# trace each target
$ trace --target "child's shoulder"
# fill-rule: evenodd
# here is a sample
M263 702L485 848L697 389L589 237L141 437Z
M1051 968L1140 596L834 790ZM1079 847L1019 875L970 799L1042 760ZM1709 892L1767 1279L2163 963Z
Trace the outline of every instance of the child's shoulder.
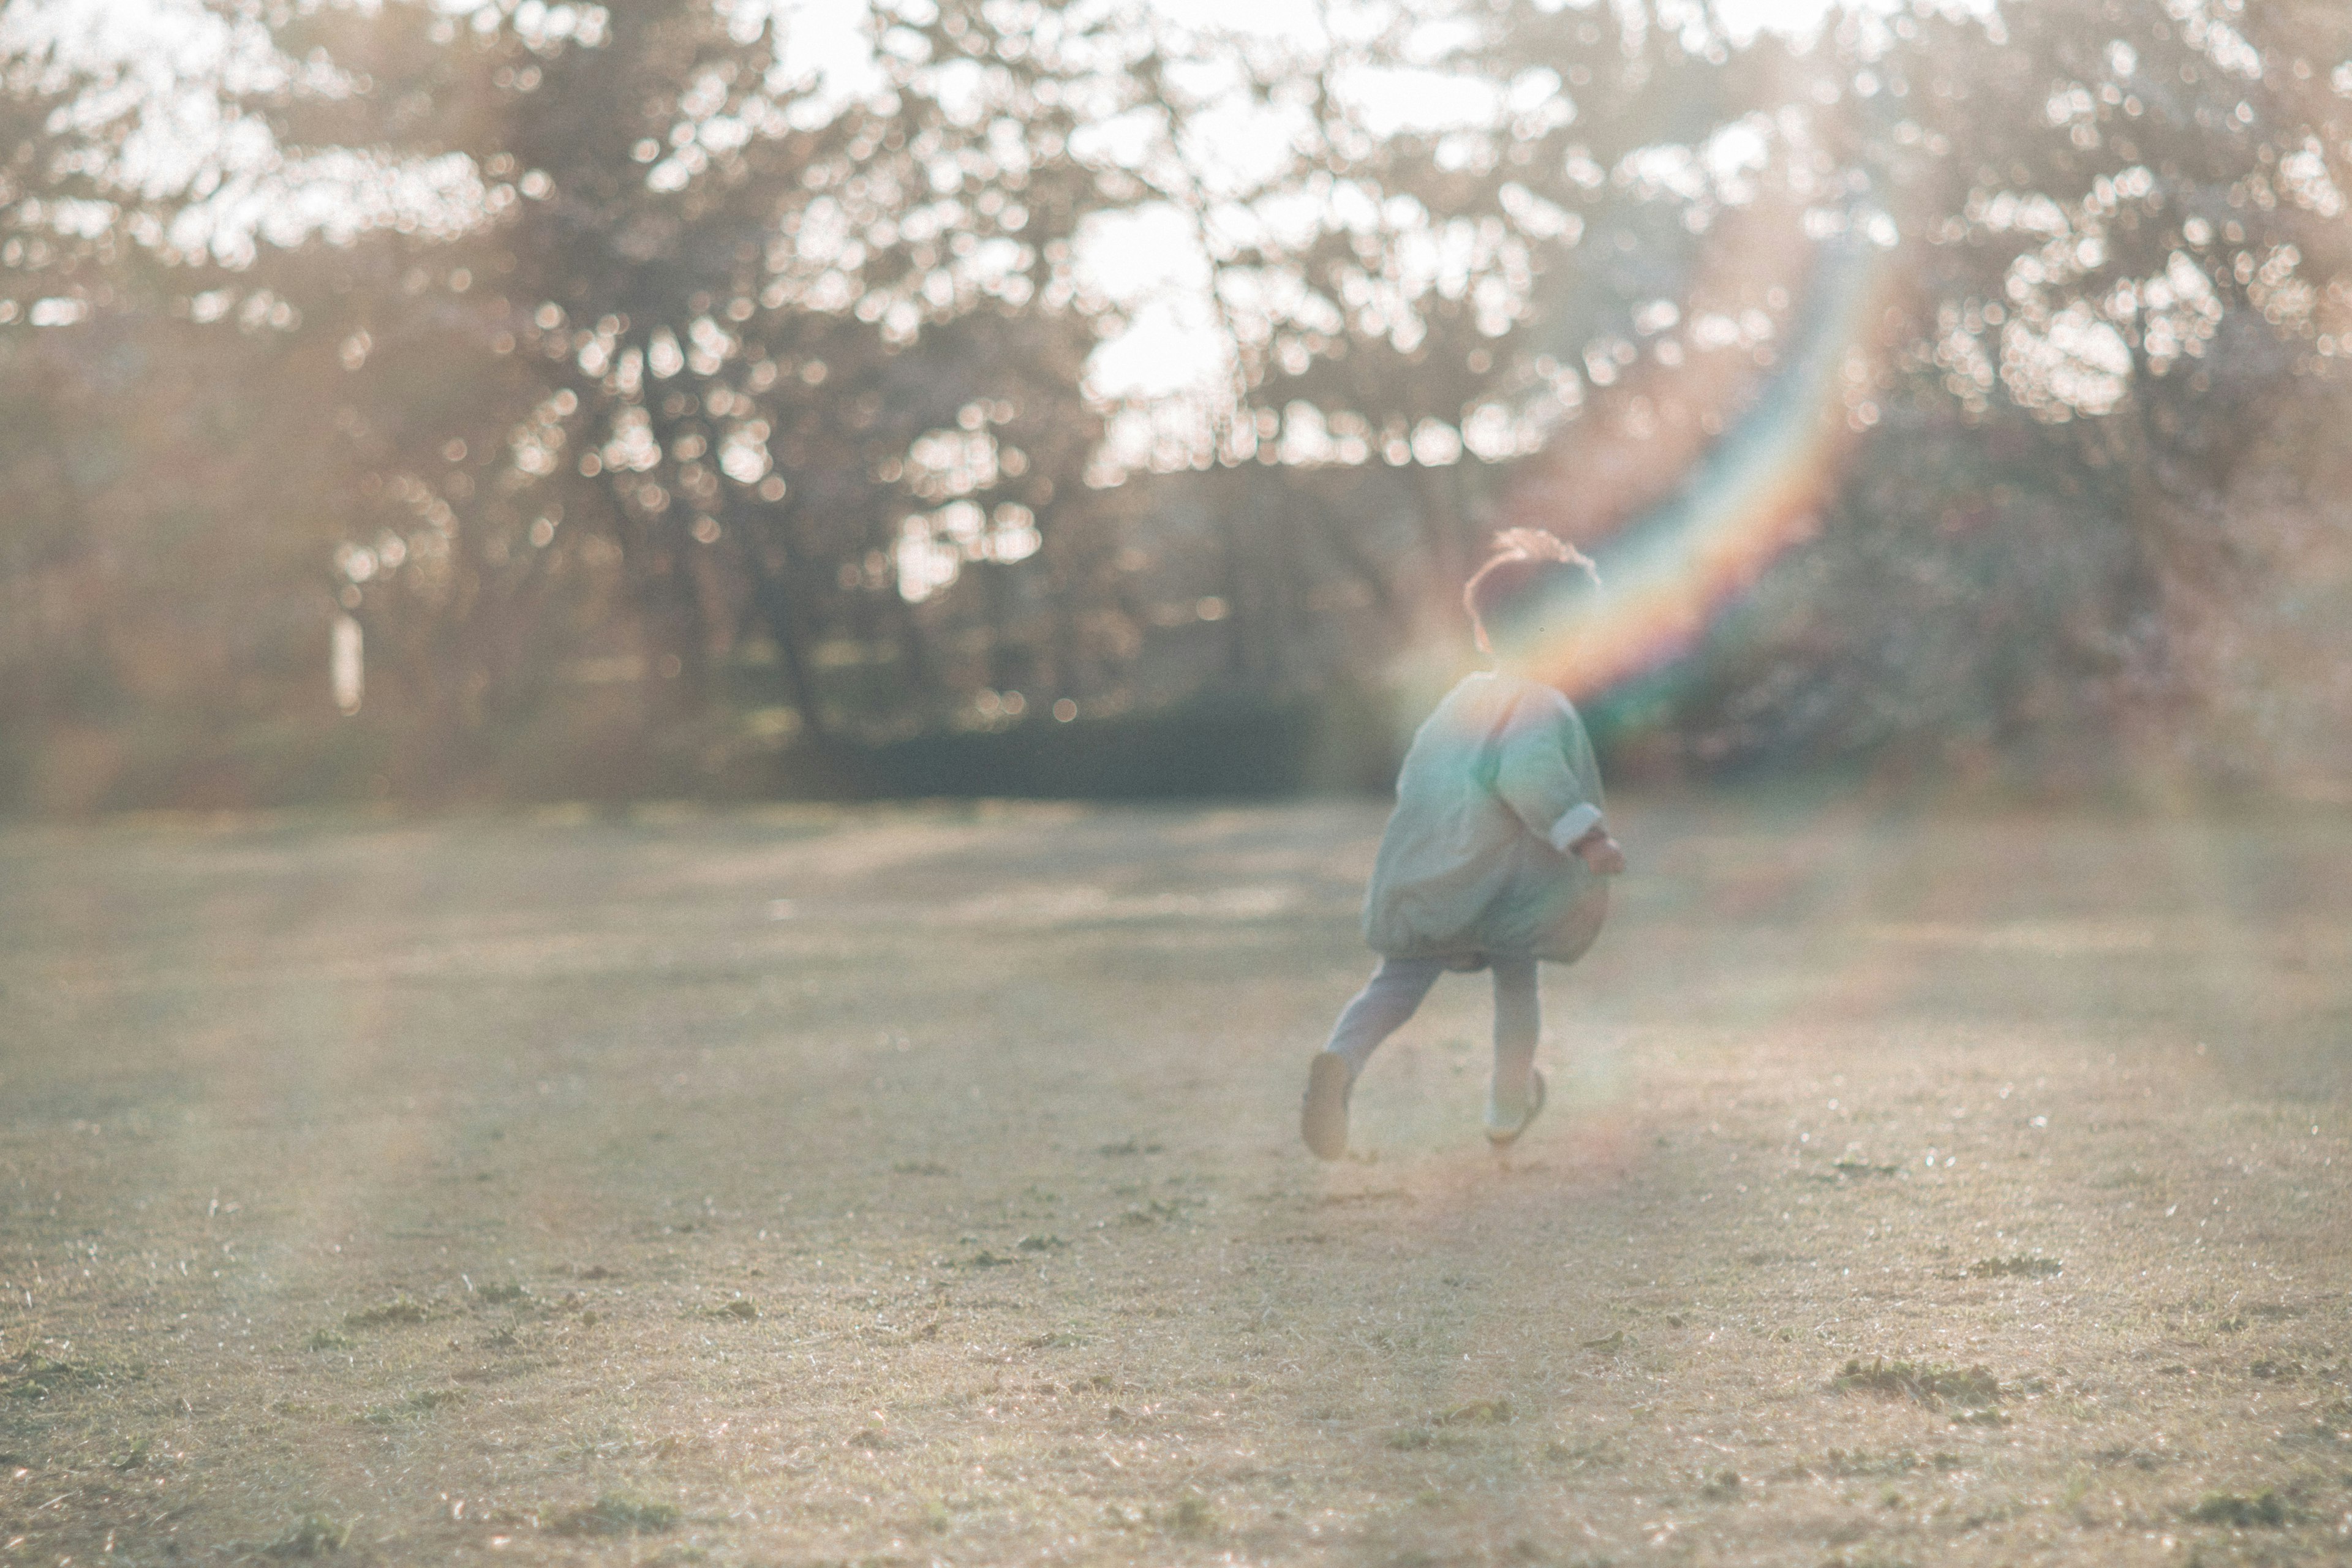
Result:
M1516 674L1501 671L1477 671L1463 678L1439 702L1423 726L1424 733L1471 739L1556 731L1563 725L1580 726L1580 720L1570 700L1554 687Z
M1567 696L1550 685L1519 676L1498 673L1484 677L1493 683L1491 701L1508 704L1513 727L1555 724L1561 722L1580 722L1575 708Z

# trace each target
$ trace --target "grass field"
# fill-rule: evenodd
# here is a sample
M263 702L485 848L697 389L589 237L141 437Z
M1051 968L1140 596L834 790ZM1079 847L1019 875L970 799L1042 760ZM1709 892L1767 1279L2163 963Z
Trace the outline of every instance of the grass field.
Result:
M1353 910L1381 817L1371 805L1112 811L1043 806L346 823L139 824L0 831L0 1566L285 1560L644 1563L2175 1563L2352 1562L2352 829L2340 812L2210 819L2072 815L1925 816L1792 798L1622 803L1632 870L1594 955L1545 979L1552 1110L1507 1161L1479 1137L1487 1003L1479 979L1447 980L1358 1090L1355 1157L1320 1167L1295 1142L1305 1058L1366 970Z

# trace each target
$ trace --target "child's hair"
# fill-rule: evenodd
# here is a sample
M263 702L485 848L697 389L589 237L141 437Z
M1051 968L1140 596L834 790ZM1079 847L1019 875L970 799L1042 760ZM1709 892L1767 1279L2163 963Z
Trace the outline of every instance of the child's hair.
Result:
M1598 590L1601 582L1593 562L1575 547L1540 529L1521 528L1504 531L1494 537L1494 553L1471 577L1464 589L1464 604L1471 618L1478 648L1494 653L1496 639L1514 644L1530 630Z

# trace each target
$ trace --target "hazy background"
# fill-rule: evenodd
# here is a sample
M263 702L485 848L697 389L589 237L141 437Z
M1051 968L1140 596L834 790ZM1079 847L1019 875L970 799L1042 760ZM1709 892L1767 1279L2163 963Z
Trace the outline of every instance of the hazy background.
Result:
M2339 798L2352 749L2352 16L2336 0L2069 0L1863 9L1478 0L1213 7L1003 0L585 5L7 0L0 25L0 805L16 811L677 795L1258 793L1383 784L1400 734L1468 658L1454 594L1493 528L1551 526L1653 594L1624 667L1584 698L1618 778L1832 773L2089 793L2225 788Z

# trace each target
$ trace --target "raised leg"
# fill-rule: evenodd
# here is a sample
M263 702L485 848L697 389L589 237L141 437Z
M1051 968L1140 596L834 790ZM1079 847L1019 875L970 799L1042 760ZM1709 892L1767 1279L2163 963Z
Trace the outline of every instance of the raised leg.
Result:
M1324 1049L1347 1062L1350 1082L1360 1072L1375 1049L1412 1016L1444 969L1439 960L1387 958L1382 961L1367 984L1344 1008Z

